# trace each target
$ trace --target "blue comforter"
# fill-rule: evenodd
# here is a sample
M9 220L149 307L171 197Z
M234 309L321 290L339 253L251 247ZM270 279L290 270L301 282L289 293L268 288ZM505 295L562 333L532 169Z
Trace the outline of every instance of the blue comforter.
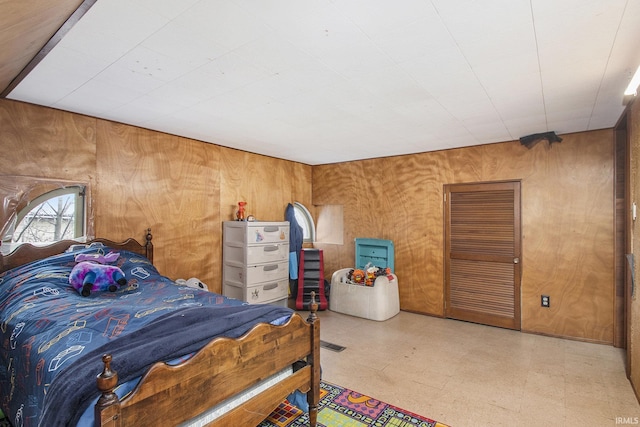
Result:
M75 252L58 255L11 270L0 276L0 408L16 427L74 425L82 412L98 394L94 378L102 369L101 355L107 352L113 355L112 368L117 371L121 382L136 378L153 363L160 360L168 360L196 351L216 336L240 337L259 322L272 322L291 316L291 310L281 307L262 305L251 305L216 294L180 286L160 274L145 257L121 250L117 264L125 274L129 284L115 292L92 293L89 297L83 297L67 282L76 254L97 252L94 247Z

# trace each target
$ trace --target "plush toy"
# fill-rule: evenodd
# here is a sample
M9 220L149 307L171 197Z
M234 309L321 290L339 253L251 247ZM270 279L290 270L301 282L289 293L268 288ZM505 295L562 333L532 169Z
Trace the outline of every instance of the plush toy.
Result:
M378 268L376 267L370 267L366 269L365 281L365 285L368 286L373 286L375 280L377 276L376 275Z
M76 255L75 260L76 262L91 261L96 262L100 264L107 264L115 262L119 257L119 253L114 252L110 252L106 255L99 253L92 253L94 254L84 253Z
M175 283L181 286L184 286L197 289L208 291L208 286L200 281L199 279L195 278L191 278L186 280L184 279L177 279L176 278Z
M359 269L355 269L351 271L350 272L350 280L351 280L355 283L359 284L363 284L365 280L365 274L363 270Z
M105 291L115 292L119 286L127 285L127 281L122 270L116 266L103 264L100 262L112 262L118 259L119 254L111 252L105 256L98 254L79 254L76 258L77 263L72 270L69 277L69 283L83 296L88 297L92 292Z

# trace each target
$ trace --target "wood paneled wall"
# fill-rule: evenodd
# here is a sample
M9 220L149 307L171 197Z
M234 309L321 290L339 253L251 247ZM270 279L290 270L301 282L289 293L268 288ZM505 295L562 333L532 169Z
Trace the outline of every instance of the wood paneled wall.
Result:
M627 352L630 356L630 360L626 361L629 365L629 372L630 379L637 397L640 399L640 300L638 297L638 281L640 277L640 240L639 221L637 218L632 224L632 229L630 230L631 248L634 259L635 290L630 305L630 321L627 345L629 347ZM640 153L640 103L636 100L631 106L630 113L628 117L628 128L631 150L630 169L630 194L632 203L640 204Z
M151 227L156 245L154 256L165 275L174 278L198 277L207 284L219 282L219 269L215 268L220 247L219 214L219 147L160 133L142 130L134 127L97 120L97 168L98 184L94 196L96 236L111 235L120 239L132 234L141 235L145 226Z
M443 188L444 184L521 179L523 231L522 330L608 343L613 340L614 158L612 129L565 135L562 143L550 145L544 140L529 150L516 142L510 142L412 155L312 167L65 112L0 99L0 141L4 153L0 160L1 174L34 176L90 182L96 234L118 240L132 235L142 238L146 226L153 228L157 264L162 273L174 278L198 277L218 292L221 288L221 255L222 221L232 219L239 199L247 202L247 212L262 220L283 220L286 203L297 200L320 211L323 205L342 205L344 233L343 244L316 244L325 250L325 275L354 263L354 237L374 237L394 240L402 310L443 316ZM551 295L551 309L540 308L541 293Z
M393 240L395 247L395 266L399 282L401 309L443 317L443 236L443 188L445 184L510 180L522 180L523 269L522 286L522 330L545 334L609 343L613 341L614 255L613 130L598 131L564 135L562 143L550 145L544 140L529 150L516 141L436 152L313 167L313 202L320 211L323 205L344 204L344 245L316 244L324 249L325 273L329 276L335 270L354 265L354 237L373 237ZM551 308L540 308L540 294L551 295Z
M125 125L3 99L0 103L0 139L3 155L0 159L1 175L25 175L88 182L92 187L92 207L95 235L117 240L133 236L141 240L147 227L151 227L154 236L156 265L162 273L172 278L198 277L214 291L221 292L222 221L233 220L238 200L247 201L247 213L261 220L282 221L287 203L295 201L311 206L311 166L253 154Z
M24 175L49 178L88 181L95 184L96 156L96 138L95 119L84 116L65 113L57 110L38 108L31 105L0 99L0 142L2 153L0 157L0 170L2 175Z

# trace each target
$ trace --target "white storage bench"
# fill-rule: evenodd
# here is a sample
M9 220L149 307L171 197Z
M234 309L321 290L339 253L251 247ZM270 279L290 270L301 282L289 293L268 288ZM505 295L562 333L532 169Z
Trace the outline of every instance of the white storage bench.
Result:
M331 283L330 310L341 313L378 321L384 321L398 314L400 310L397 275L392 274L394 279L390 280L385 276L380 276L375 279L374 286L366 286L358 284L347 283L347 276L351 268L343 268L333 273Z

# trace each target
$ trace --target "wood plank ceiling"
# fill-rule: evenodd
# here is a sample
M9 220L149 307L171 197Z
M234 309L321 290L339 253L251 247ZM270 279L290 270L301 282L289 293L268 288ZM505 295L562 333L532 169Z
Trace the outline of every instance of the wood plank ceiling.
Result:
M18 1L2 0L0 4L0 9L4 11L0 16L0 93L7 91L13 82L30 63L83 3L82 0L36 1Z

